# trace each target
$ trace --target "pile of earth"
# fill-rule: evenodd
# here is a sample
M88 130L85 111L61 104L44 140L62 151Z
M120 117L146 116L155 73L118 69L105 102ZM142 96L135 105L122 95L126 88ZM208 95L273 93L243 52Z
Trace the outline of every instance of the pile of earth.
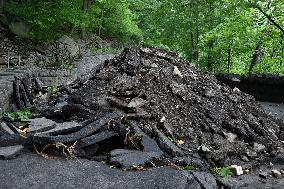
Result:
M63 108L59 111L53 106L61 100L56 99L44 105L43 115L49 118L58 119L62 121L79 120L86 120L89 116L105 113L114 112L127 121L135 120L137 125L145 133L157 141L161 149L167 152L170 157L187 156L194 154L200 159L205 158L210 164L221 166L234 164L248 166L255 166L261 163L269 163L272 158L283 154L284 126L282 122L267 115L253 97L242 92L236 88L232 89L221 83L212 75L199 70L173 53L158 49L146 48L142 49L136 48L127 49L119 56L100 65L93 73L93 77L84 83L77 83L65 100L72 104L76 104L76 108ZM166 136L168 140L174 143L181 151L163 146L159 140L162 136Z

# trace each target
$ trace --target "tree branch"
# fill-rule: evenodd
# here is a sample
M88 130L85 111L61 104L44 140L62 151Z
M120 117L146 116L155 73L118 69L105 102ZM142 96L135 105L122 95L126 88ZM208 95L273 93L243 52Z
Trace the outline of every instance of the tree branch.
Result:
M272 17L268 14L259 6L255 4L251 4L251 7L255 8L261 12L270 22L282 32L282 35L284 35L284 28L279 25Z

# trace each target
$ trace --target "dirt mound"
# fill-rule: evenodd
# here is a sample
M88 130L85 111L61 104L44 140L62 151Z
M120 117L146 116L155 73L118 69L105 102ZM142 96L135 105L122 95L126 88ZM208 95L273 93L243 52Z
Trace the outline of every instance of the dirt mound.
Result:
M142 130L155 139L161 130L169 139L173 141L184 151L197 151L207 159L221 165L239 163L251 160L262 160L271 155L283 152L283 124L265 114L263 110L253 98L237 89L232 89L218 81L213 75L199 71L193 66L179 58L176 54L166 52L162 50L145 48L146 49L127 49L119 56L100 65L93 74L92 78L71 95L71 100L77 104L80 104L96 112L119 112L129 119L137 120Z

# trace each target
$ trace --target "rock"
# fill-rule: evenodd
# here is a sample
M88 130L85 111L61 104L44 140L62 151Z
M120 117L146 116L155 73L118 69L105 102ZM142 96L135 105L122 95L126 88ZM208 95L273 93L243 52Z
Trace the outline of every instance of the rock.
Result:
M59 39L59 42L63 44L66 48L66 49L69 53L71 57L76 57L79 53L79 48L76 43L73 39L65 35Z
M198 152L199 151L203 153L208 153L212 151L207 147L208 146L202 145L198 148Z
M21 151L24 147L21 145L16 145L16 146L0 147L0 159L7 160L7 159L11 159L15 158L18 154L19 155Z
M280 172L282 175L283 177L284 175L284 170L280 170Z
M143 136L142 139L141 143L143 147L143 151L146 152L156 152L162 154L163 154L163 151L160 149L155 140L150 137L146 134L137 126L137 122L131 121L130 124L130 128L131 126L135 133L136 134Z
M33 133L37 133L47 131L55 128L56 126L56 122L53 121L45 118L46 117L41 117L43 118L37 118L28 120L30 121L28 128L28 132L32 134Z
M148 163L149 163L155 159L157 159L161 157L161 154L156 152L145 152L133 150L116 149L116 150L111 151L111 155L110 162L114 164L118 164L122 166L124 168L131 168L134 166L144 166Z
M246 152L247 157L251 159L255 159L257 157L257 153L255 152L250 151Z
M224 131L224 134L229 142L233 142L237 139L237 135L232 133L225 133Z
M57 135L66 133L70 132L75 131L83 127L82 124L72 121L74 122L70 122L56 123L56 124L55 128L52 129L44 132L38 133L40 134Z
M266 148L264 145L256 143L252 144L254 145L253 148L254 151L257 152L261 152L265 150Z
M59 142L63 143L68 142L74 142L80 139L84 138L93 134L94 133L95 133L101 129L113 119L118 117L119 116L115 113L103 113L98 116L97 116L95 121L88 124L79 130L73 133L67 134L65 135L51 136L44 134L40 134L36 135L33 137L34 141L42 144L53 143L53 144Z
M157 136L157 140L160 148L167 153L174 156L179 155L183 155L183 152L173 143L160 131L156 128L155 127L155 132Z
M268 175L268 173L266 172L260 172L259 175L260 178L267 179Z
M0 127L1 126L0 130L2 130L6 133L11 135L14 134L15 134L13 130L11 130L5 122L1 122L1 123Z
M166 121L166 117L164 116L160 119L160 123L164 123Z
M277 170L272 170L271 172L274 177L277 178L281 178L282 176L281 172L280 172Z
M234 175L239 176L244 174L243 171L242 167L237 165L231 165L230 168Z
M138 108L144 106L147 101L144 100L140 98L135 98L131 100L131 101L127 106L130 108Z
M109 139L115 136L119 136L118 135L116 132L112 131L106 131L96 134L93 135L82 139L80 140L78 146L82 148L83 147L89 146L105 140L108 139Z
M177 66L174 66L173 76L174 75L175 75L181 78L183 78L183 77L180 71Z
M23 21L19 21L17 22L13 22L9 24L9 28L11 32L20 37L24 38L28 37L29 28L25 22Z

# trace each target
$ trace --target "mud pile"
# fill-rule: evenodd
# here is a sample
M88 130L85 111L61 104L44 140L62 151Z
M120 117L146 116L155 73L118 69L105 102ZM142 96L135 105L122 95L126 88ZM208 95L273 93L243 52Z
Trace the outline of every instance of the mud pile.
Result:
M267 115L254 99L236 88L232 89L218 81L213 75L199 71L193 66L179 58L176 54L166 52L162 50L145 48L146 49L127 49L119 56L114 59L107 61L94 71L93 77L81 86L70 97L71 101L95 112L117 112L129 120L136 120L143 131L155 139L159 138L159 134L163 133L184 152L197 152L210 162L218 165L243 163L249 161L263 161L272 156L283 153L283 142L284 138L283 131L284 127L282 123Z

